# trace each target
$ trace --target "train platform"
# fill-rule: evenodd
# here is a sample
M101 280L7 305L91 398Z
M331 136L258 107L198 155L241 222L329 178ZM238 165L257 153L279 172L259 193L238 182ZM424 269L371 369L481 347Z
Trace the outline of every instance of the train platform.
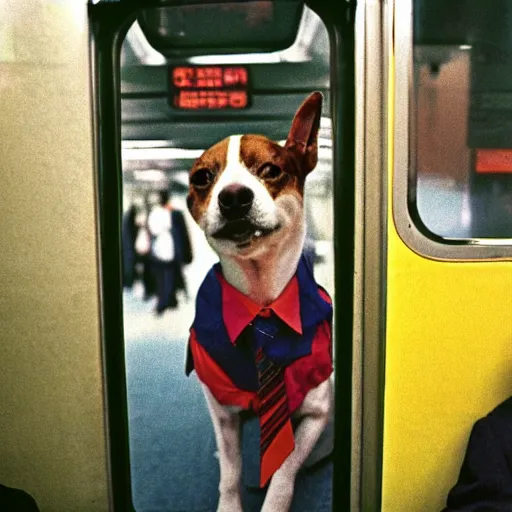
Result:
M134 508L138 512L215 512L217 503L219 471L214 433L204 397L196 376L185 377L184 368L187 334L194 312L193 300L181 300L179 308L156 318L152 313L153 302L143 302L136 286L133 291L124 292L125 337L132 492ZM332 462L327 460L310 469L303 471L298 477L291 512L326 512L332 510ZM256 512L260 510L264 497L264 491L244 487L243 498L244 512Z

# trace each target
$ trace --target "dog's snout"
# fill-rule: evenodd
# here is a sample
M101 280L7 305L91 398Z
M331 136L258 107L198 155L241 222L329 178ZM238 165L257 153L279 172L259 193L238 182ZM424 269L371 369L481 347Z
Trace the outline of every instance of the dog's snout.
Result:
M225 187L220 193L218 197L218 201L221 213L227 220L233 220L241 218L247 215L251 208L254 198L254 192L248 187L238 184L232 184Z

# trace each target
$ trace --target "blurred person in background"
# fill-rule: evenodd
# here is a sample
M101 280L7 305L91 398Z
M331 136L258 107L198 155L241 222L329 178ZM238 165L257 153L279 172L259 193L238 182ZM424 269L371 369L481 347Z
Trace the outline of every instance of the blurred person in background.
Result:
M152 266L151 249L151 237L147 225L148 216L146 207L143 201L143 206L136 215L135 222L138 228L137 238L135 242L135 250L137 254L137 261L139 269L139 274L143 287L143 300L148 302L156 293L156 284Z
M192 262L192 250L190 240L183 213L172 206L168 190L161 190L159 194L159 201L152 209L148 218L148 228L151 235L151 258L156 280L157 304L154 312L159 316L167 309L174 309L178 307L177 294L177 289L187 289L183 272L183 266Z
M137 237L138 227L136 226L135 219L137 212L137 207L132 203L125 212L122 219L122 252L123 274L123 287L127 289L132 289L135 278L136 255L135 246L135 242Z

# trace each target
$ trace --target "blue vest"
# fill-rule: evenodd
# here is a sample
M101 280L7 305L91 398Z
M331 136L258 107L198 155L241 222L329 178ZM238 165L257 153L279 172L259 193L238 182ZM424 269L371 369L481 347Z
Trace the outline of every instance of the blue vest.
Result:
M234 345L230 340L223 320L222 301L222 289L216 273L220 272L219 262L210 269L199 289L196 301L196 315L192 325L198 342L229 377L238 389L254 392L258 391L258 380L255 362L255 350L261 347L266 356L279 366L286 366L299 358L311 354L313 340L318 326L326 320L332 321L332 305L319 295L319 285L315 282L312 271L305 257L301 255L296 274L298 285L302 335L297 333L277 316L273 314L268 318L257 317L242 332ZM185 373L189 375L193 369L193 361L189 348Z

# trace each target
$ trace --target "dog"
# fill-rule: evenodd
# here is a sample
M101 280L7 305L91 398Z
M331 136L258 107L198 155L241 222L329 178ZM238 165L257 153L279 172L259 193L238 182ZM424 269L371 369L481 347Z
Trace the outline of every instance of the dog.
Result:
M327 293L313 281L312 272L303 252L306 231L303 201L306 177L317 165L318 137L323 98L320 92L314 92L306 98L294 116L286 143L282 146L261 135L238 135L229 137L208 148L190 169L187 207L219 258L219 263L209 272L198 293L195 318L188 346L187 375L195 369L205 395L212 421L219 455L220 473L218 512L241 512L241 478L242 470L240 433L241 411L251 409L261 412L261 487L268 485L262 512L286 512L291 506L296 475L312 451L325 428L332 410L332 346L331 335L332 305ZM263 409L274 407L272 399L264 395L263 372L256 367L265 356L275 374L281 375L281 384L269 385L270 392L281 396L296 425L291 440L286 417L270 421L264 419ZM274 453L265 460L268 423L286 423L280 432L268 434ZM276 338L257 327L260 317L274 318ZM252 335L263 339L259 353L251 343ZM282 337L287 348L278 348ZM282 303L289 298L294 306Z

